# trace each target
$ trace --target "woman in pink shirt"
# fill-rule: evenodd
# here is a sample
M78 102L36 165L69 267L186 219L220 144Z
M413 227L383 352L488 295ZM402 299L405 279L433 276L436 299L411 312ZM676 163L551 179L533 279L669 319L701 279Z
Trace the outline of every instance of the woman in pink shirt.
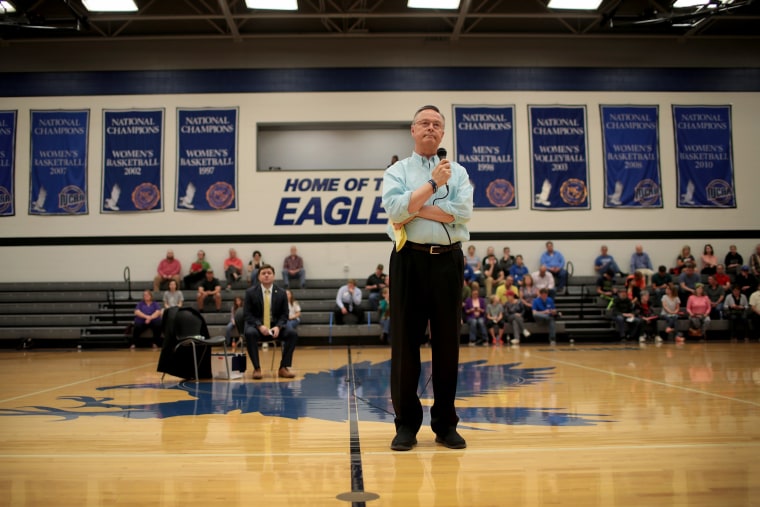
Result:
M701 258L702 265L701 274L706 275L712 275L716 273L716 269L718 264L718 260L714 253L712 245L706 244L703 251Z
M689 334L692 336L701 336L704 340L706 337L706 332L709 327L710 322L711 302L708 296L705 296L703 284L697 283L694 293L688 299L686 309L689 317L690 325Z

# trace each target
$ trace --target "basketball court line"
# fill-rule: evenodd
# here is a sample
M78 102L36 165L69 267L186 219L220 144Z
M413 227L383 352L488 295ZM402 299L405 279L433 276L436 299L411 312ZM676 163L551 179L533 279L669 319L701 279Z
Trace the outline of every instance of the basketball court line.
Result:
M748 400L740 399L716 393L660 381L617 372L610 371L573 362L531 353L531 358L536 359L540 359L568 366L574 367L608 375L652 384L698 394L710 396L717 398L735 402L742 403L757 407L760 407L760 403Z

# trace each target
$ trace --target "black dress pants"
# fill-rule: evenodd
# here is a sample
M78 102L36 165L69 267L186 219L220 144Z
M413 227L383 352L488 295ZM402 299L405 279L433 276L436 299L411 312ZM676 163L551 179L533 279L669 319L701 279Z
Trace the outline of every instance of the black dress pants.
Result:
M244 328L244 333L247 349L254 369L261 369L259 354L258 345L259 341L271 341L273 337L269 336L264 337L255 326L246 324ZM281 328L276 342L282 342L282 358L279 366L288 368L292 366L292 360L298 336L295 331L286 326Z
M421 425L423 417L422 406L417 392L418 386L426 383L421 381L420 344L423 340L429 321L432 356L432 384L435 402L431 408L431 427L436 434L443 435L451 428L455 428L459 420L454 405L456 395L462 306L461 297L463 283L464 261L461 248L438 254L432 254L406 247L397 253L394 246L390 259L390 314L392 342L391 377L390 381L396 428L404 428L416 434Z

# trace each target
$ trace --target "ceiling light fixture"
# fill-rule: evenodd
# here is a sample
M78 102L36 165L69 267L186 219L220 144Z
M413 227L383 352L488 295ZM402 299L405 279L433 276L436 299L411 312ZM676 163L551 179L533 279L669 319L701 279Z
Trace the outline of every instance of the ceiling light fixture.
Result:
M408 0L407 6L410 8L437 9L445 9L454 10L459 8L460 0Z
M134 2L134 0L81 0L87 10L93 12L134 12L138 11L138 7Z
M551 9L578 10L596 10L602 2L602 0L550 0L547 7Z
M678 9L682 9L696 7L705 5L709 3L709 0L676 0L673 4L672 8Z
M279 10L283 10L294 11L298 10L297 0L245 0L246 6L250 9Z
M0 0L0 13L6 14L8 13L12 13L16 12L16 10L14 6L7 1L3 0Z

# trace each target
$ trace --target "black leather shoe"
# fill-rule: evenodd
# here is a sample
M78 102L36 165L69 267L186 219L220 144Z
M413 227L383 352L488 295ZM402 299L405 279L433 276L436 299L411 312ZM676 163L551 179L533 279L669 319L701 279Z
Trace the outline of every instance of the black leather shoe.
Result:
M417 443L416 436L410 431L402 428L397 431L397 433L392 442L390 448L395 451L408 451L412 449Z
M462 449L466 448L466 441L458 433L453 427L443 435L436 435L435 442L443 445L448 448L453 449Z

